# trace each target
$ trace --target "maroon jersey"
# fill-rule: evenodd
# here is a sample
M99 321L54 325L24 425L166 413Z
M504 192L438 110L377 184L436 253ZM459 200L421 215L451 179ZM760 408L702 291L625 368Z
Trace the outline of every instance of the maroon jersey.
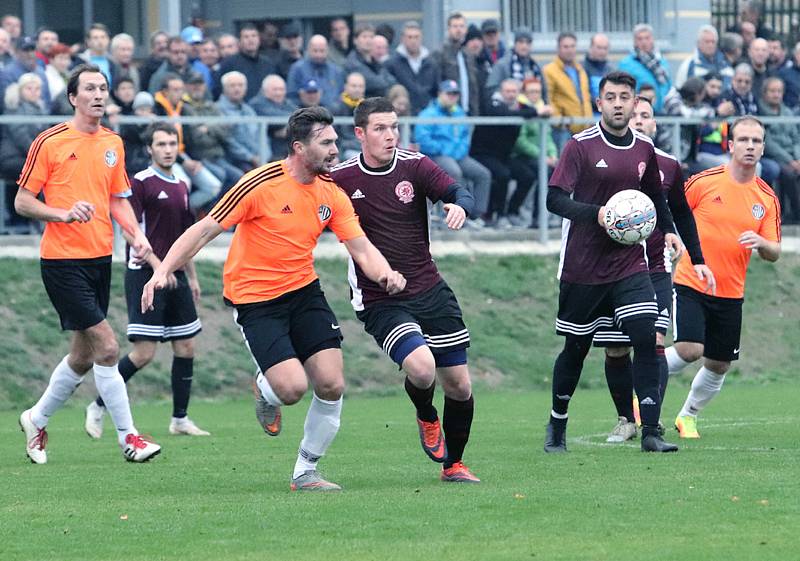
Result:
M135 175L131 184L132 194L129 199L141 228L150 242L154 253L159 259L163 260L171 246L184 231L192 225L194 218L189 208L188 200L189 190L185 182L175 177L169 178L152 167L148 167ZM141 266L133 262L130 255L130 246L126 250L129 268L137 270Z
M669 251L666 245L664 233L656 227L646 241L648 266L651 273L672 273L672 266ZM683 176L681 166L675 157L657 148L655 150L665 198L672 191L683 189Z
M626 189L639 189L652 199L664 196L652 140L630 128L630 142L624 146L612 145L605 137L598 124L574 136L566 145L549 183L571 194L575 201L603 206L613 194ZM600 284L616 281L640 272L648 272L644 245L626 246L613 241L597 222L577 223L565 219L562 224L562 245L558 276L560 280L580 284Z
M405 298L425 292L441 279L430 252L427 199L437 202L454 181L447 173L423 154L397 149L391 164L378 170L365 167L360 154L332 168L330 175L350 198L368 239L378 248L393 268L403 274L407 280L406 288L398 297ZM348 276L352 291L352 305L358 311L373 302L391 297L377 284L368 279L351 258Z

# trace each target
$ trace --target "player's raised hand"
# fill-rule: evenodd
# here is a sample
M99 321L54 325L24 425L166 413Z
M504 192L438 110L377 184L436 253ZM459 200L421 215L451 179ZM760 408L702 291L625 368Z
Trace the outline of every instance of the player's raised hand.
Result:
M683 254L684 250L684 246L677 235L672 233L666 233L665 236L665 242L670 252L671 260L674 262L678 261Z
M392 269L389 273L384 274L379 277L378 282L383 289L390 295L398 294L404 290L406 285L406 279L402 274Z
M711 295L716 295L716 281L713 273L707 265L704 264L692 265L698 278L701 281L705 280L706 284L706 293L711 293Z
M143 314L154 309L153 305L155 293L156 290L162 290L168 286L168 280L167 275L160 271L156 270L150 280L144 285L141 300L141 310Z
M457 230L462 228L466 219L466 213L463 208L453 203L448 203L443 206L443 208L446 214L445 222L450 229Z
M95 207L92 203L84 201L77 201L66 213L63 220L66 223L76 222L85 223L91 220L95 212Z

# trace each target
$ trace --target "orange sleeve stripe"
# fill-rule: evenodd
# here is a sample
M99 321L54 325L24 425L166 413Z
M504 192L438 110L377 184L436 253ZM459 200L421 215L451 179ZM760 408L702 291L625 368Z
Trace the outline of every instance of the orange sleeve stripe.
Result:
M245 196L265 181L278 177L284 173L281 169L275 169L262 172L252 177L235 189L228 192L218 205L210 214L220 224L233 210Z
M63 123L40 133L34 141L29 149L29 155L25 165L22 170L18 181L18 185L23 186L26 184L33 170L36 159L43 144L49 138L67 130L67 125Z
M772 188L764 181L760 177L756 177L756 183L759 188L772 199L776 210L776 229L778 236L778 240L780 241L782 237L781 226L782 225L781 220L780 204L779 199Z
M248 179L241 181L232 187L218 202L210 214L213 214L215 210L220 210L233 198L245 188L255 177L259 177L269 172L273 171L278 168L273 164L262 171Z

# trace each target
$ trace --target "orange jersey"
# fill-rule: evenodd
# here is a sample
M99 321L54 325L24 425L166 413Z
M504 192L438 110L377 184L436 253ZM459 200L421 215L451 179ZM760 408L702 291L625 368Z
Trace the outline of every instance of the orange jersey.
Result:
M258 168L246 174L215 206L209 215L225 229L237 225L223 271L223 295L233 304L243 304L267 301L286 293L304 287L318 278L313 266L313 251L324 228L329 227L342 242L364 235L349 198L327 175L318 177L309 185L299 183L288 174L283 160Z
M747 183L738 183L731 175L726 166L718 166L691 177L685 185L686 198L693 212L706 263L714 274L717 282L716 296L726 298L743 298L747 267L752 251L739 243L738 238L744 231L751 230L768 240L779 242L781 234L779 201L769 185L757 177ZM682 259L677 266L674 282L694 289L705 293L705 282L698 279L688 259Z
M112 131L101 127L99 131L93 134L84 133L75 129L72 123L61 123L39 134L29 148L26 162L17 181L19 186L37 195L43 192L47 206L68 210L78 201L85 201L95 205L95 213L92 219L85 223L74 222L70 223L46 222L40 248L40 256L45 259L87 259L112 255L113 231L110 213L110 196L123 194L131 189L125 169L125 155L121 138Z

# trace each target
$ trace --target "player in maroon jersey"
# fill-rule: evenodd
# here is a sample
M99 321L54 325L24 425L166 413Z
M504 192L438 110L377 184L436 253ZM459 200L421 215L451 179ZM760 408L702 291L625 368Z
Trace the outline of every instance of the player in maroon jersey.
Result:
M392 266L407 278L406 288L399 294L389 295L366 276L351 259L349 271L353 307L366 330L406 374L405 388L417 411L417 421L423 450L432 460L443 464L441 480L453 482L480 482L461 461L469 437L474 406L467 360L467 349L470 339L455 295L440 275L430 253L427 200L444 202L445 222L451 229L460 229L473 206L472 195L425 155L396 148L399 139L398 118L388 98L366 98L354 111L356 136L361 144L362 153L332 168L331 176L350 198L367 236ZM432 401L437 377L445 392L442 422Z

